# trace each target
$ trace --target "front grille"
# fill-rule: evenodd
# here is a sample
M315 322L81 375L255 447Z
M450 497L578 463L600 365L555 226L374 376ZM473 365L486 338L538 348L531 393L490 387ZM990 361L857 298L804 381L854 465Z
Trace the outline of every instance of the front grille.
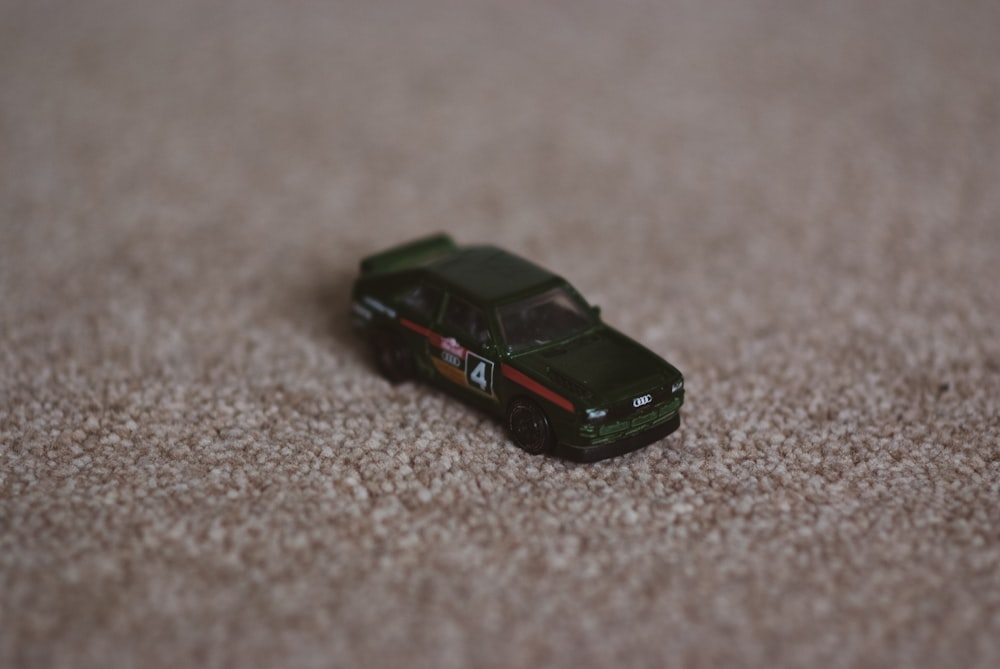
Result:
M634 415L616 420L607 420L599 425L597 432L598 438L611 437L622 438L643 431L663 422L672 417L680 407L683 396L679 394L668 401L657 403L655 399L652 403L639 409L629 408Z
M678 390L679 396L674 396L669 385L665 385L650 391L651 401L640 407L633 406L633 401L638 397L642 397L641 394L618 403L608 408L605 420L606 424L614 423L622 421L632 421L635 417L652 412L657 412L665 402L670 402L678 398L683 392Z

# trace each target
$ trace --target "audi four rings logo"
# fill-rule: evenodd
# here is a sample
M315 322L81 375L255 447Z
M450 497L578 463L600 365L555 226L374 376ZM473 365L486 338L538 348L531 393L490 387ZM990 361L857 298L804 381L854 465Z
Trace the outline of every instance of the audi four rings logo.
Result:
M633 399L633 407L638 408L645 405L651 403L653 398L651 394L646 394L646 395Z

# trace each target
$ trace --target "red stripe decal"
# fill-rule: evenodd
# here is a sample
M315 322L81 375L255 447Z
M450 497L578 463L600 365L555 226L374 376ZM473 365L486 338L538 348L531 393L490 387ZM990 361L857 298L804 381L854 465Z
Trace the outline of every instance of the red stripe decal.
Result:
M548 400L567 411L574 414L573 403L538 383L512 367L502 364L502 375L532 392Z
M427 337L432 347L445 350L462 358L465 358L466 350L462 347L452 338L444 338L441 335L426 328L405 318L399 318L400 324L414 331L423 336Z
M430 332L428 329L421 326L405 318L400 318L400 323L404 326L426 337L429 336Z

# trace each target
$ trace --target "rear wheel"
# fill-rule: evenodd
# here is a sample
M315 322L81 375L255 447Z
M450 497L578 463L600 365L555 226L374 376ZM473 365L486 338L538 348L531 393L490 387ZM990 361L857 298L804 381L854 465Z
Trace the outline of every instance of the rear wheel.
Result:
M413 363L412 354L401 337L397 334L387 330L380 330L374 334L373 345L376 365L380 373L388 380L393 383L398 383L413 376Z
M546 415L538 404L525 398L517 398L512 401L507 409L506 427L511 438L519 447L531 454L539 454L549 452L552 448L554 441L552 430Z

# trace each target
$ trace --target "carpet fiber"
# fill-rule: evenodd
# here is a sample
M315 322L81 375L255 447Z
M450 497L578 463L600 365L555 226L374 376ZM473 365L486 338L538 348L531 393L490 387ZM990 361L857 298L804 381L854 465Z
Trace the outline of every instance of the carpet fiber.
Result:
M0 12L0 667L234 666L353 667L905 666L996 667L1000 660L1000 4L993 2L496 2L3 2ZM567 277L617 325L684 371L688 396L679 432L643 450L590 466L525 455L510 444L497 422L426 386L384 383L348 322L348 295L360 256L441 229L462 243L495 242Z

